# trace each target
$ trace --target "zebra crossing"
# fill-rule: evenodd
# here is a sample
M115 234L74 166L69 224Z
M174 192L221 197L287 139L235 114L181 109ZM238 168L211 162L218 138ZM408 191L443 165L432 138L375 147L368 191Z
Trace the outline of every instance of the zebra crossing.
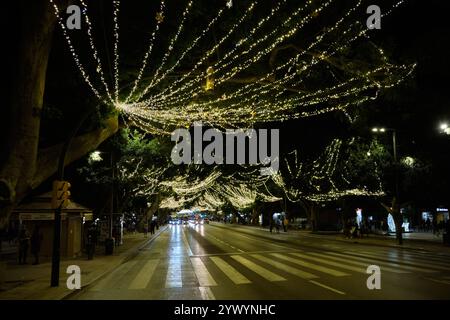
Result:
M241 252L225 254L191 255L181 254L172 256L146 259L145 255L136 260L128 261L105 278L96 286L96 290L117 289L117 284L124 283L123 278L130 280L120 289L131 290L142 290L167 289L191 287L200 287L205 296L211 296L212 292L208 289L224 285L244 286L263 281L274 283L285 283L289 281L307 281L340 294L344 292L326 285L327 277L342 278L349 278L356 275L366 274L367 266L374 264L379 265L383 272L395 274L412 274L423 273L426 277L435 275L446 276L443 272L450 270L448 262L443 258L426 263L426 256L408 253L404 255L405 260L393 259L387 254L361 251L355 252L334 252L330 251L318 252L299 250L261 253ZM448 283L448 280L441 280L442 283Z

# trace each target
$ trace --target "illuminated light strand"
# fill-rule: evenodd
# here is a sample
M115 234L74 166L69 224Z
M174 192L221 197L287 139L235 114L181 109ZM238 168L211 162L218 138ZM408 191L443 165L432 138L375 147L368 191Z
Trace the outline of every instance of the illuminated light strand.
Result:
M271 14L267 17L259 22L256 27L251 30L249 35L245 37L238 41L238 45L224 56L219 62L215 63L214 68L214 74L218 74L220 71L228 66L240 57L241 57L243 53L236 53L233 57L232 54L239 49L243 47L243 44L247 43L253 35L257 31L271 18L278 12L284 2L282 2L276 8L272 10ZM268 34L259 39L254 41L249 47L254 48L259 44L266 40L271 36L274 36L280 27L273 30ZM186 84L182 87L183 91L197 84L202 81L202 77L197 77ZM301 7L292 14L281 26L286 26L291 20L302 12L306 7ZM184 94L184 96L188 98L195 94L201 93L201 89L195 88ZM165 99L178 92L178 90L175 90L165 97ZM254 59L253 63L257 62L261 58L267 53L267 52L258 59ZM281 42L285 40L285 38L281 38L282 40L279 37L276 41ZM232 56L229 62L224 64L224 61L230 57ZM247 55L251 50L246 50ZM175 99L180 100L180 96Z
M281 93L287 91L280 85L289 84L296 76L294 66L299 60L299 54L289 64L284 66L288 70L281 79L277 79L274 83L260 84L260 80L246 86L242 86L236 91L230 93L228 92L220 99L215 98L205 102L185 104L180 98L185 99L186 86L182 85L183 90L176 94L171 91L173 98L163 94L163 99L150 107L142 104L124 104L116 101L115 106L130 117L131 122L139 122L139 127L146 128L152 132L167 133L176 125L189 126L189 122L201 119L212 125L219 124L223 126L229 125L234 126L244 124L251 125L256 122L262 122L274 120L284 121L293 118L316 115L336 110L343 110L352 103L359 104L367 100L356 96L365 89L376 88L390 88L400 83L405 79L389 72L397 70L385 68L382 82L368 80L365 85L363 78L360 87L357 79L354 83L344 81L336 86L317 90L311 90L314 94L301 92L288 98L281 98ZM220 81L227 82L226 77L237 71L247 67L254 63L251 58L235 66L231 66L235 62L233 52L248 54L254 50L258 49L259 44L269 39L268 32L264 37L255 40L243 51L239 50L244 47L239 45L226 55L228 60L225 64L219 66L218 70L232 67L216 79L220 86ZM322 51L319 57L311 60L308 65L309 69L323 60L327 51ZM337 49L345 48L353 40L362 35L366 36L367 29L341 44ZM341 21L356 8L352 7L331 29L334 33ZM375 46L383 62L389 66L387 58L383 51ZM325 35L330 33L325 32L318 36L313 44L321 43ZM204 75L196 75L195 81L203 81ZM236 106L237 110L229 111L225 108ZM302 25L299 21L291 31L296 28L300 28ZM264 19L258 23L257 27L268 21ZM332 107L325 107L324 103L333 103ZM230 103L233 99L238 100L243 97L240 102ZM345 88L352 85L361 89ZM299 81L304 81L306 77L301 77ZM171 99L176 99L176 103L172 103ZM301 55L307 54L304 50ZM304 110L308 107L313 110ZM154 96L149 99L156 100ZM395 7L404 1L400 1ZM202 92L199 88L196 92ZM308 17L305 21L313 18ZM265 54L270 53L269 49ZM412 67L409 73L413 72ZM271 43L266 49L270 48Z
M84 0L79 0L82 5L84 14L84 18L87 26L87 33L88 35L90 48L92 52L94 60L96 61L96 70L100 77L100 79L105 89L105 91L112 104L114 101L110 93L110 90L108 85L105 79L102 64L99 56L98 51L95 46L94 36L93 35L92 24L89 17L88 11L88 7Z
M116 0L114 0L113 3L113 10L114 32L114 47L113 51L114 59L114 84L115 100L117 104L119 100L119 19L120 5L120 1Z
M154 83L156 77L157 78L162 69L166 63L181 33L184 28L184 24L187 18L193 3L193 0L190 0L187 5L183 13L182 19L177 31L174 36L171 40L168 48L156 72L155 73L151 82L142 92L136 99L136 101L140 100L143 96L145 96Z
M299 22L296 26L292 28L285 34L277 38L275 42L271 43L271 45L265 49L260 51L253 57L247 60L243 65L237 66L227 73L216 80L217 86L226 81L230 79L235 75L244 70L261 59L266 55L273 51L276 46L292 36L311 20L312 20L310 15L308 15ZM239 54L239 56L246 55L250 53L252 48L256 48L258 44L265 41L271 36L275 34L278 29L276 29L262 38L256 41L251 44L249 49ZM283 24L284 27L292 18L305 9L305 7L302 7L286 20ZM330 4L334 0L330 0L320 7L316 12L320 12ZM231 63L221 66L222 69L228 66Z
M165 97L162 99L166 99L182 90L183 86L175 90L175 87L186 79L190 77L200 66L204 64L211 55L215 53L218 48L228 39L249 16L249 15L254 9L258 1L255 1L248 7L237 23L232 26L229 31L214 47L207 51L207 52L195 65L190 71L177 80L170 86L168 87L159 94L157 94L152 100L152 98L145 101L145 104L147 104L155 102L157 97ZM164 94L169 91L171 92L166 95Z
M51 5L52 5L59 24L62 30L64 38L65 38L68 45L71 53L76 65L78 68L84 80L88 85L96 97L100 100L107 104L107 103L101 96L97 90L92 84L83 66L82 66L77 53L76 52L74 48L70 38L67 32L67 30L62 18L59 13L59 10L57 6L53 0L49 0Z
M129 94L125 100L125 103L128 103L136 90L137 90L139 84L141 80L145 70L148 63L148 60L151 55L153 51L154 44L156 40L158 33L160 29L160 24L164 21L158 20L160 19L155 19L156 21L156 25L155 29L152 34L150 39L148 48L146 52L142 61L140 70L139 70L137 78L134 82L133 88L132 89ZM159 14L162 16L166 15L165 14L165 0L162 0L160 4Z
M349 12L345 15L347 16L352 12ZM343 18L337 23L339 24L343 19ZM335 29L337 26L337 25L332 28L332 31L334 27ZM360 2L359 2L357 6L359 6ZM354 8L353 9L353 10L357 8L356 7ZM322 38L317 39L319 40Z
M211 28L218 20L221 16L224 11L224 9L220 9L215 18L211 20L207 27L202 31L201 35L196 38L187 49L184 50L182 54L176 61L173 66L166 70L160 77L155 80L154 79L150 85L149 84L149 89L153 88L166 78L166 76L176 68L181 62L184 58L197 44L207 33ZM161 68L162 70L162 65Z

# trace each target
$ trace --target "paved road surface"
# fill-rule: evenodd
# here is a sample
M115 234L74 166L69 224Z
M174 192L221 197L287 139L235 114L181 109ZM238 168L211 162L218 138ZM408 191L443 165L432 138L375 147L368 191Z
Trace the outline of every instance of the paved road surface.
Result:
M365 245L335 241L322 237L294 234L274 234L255 228L212 223L208 225L177 225L171 226L137 255L92 285L71 297L75 299L291 299L450 299L450 255ZM381 270L381 290L368 290L366 283L369 276L366 272L368 265L378 265Z

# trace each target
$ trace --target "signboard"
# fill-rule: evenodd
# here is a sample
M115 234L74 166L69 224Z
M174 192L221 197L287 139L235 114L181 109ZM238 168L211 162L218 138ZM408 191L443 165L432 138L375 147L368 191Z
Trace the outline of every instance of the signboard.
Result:
M54 220L54 213L19 213L19 219L23 221L50 221ZM66 214L64 213L61 214L61 219L64 220L66 219Z
M54 220L54 213L20 213L19 215L19 219L24 221L41 220Z

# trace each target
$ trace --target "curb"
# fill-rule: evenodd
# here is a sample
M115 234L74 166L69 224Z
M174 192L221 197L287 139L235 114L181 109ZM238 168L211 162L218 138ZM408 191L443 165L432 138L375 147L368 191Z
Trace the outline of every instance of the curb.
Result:
M139 252L141 250L152 242L164 232L168 228L167 224L166 226L162 228L152 237L142 243L136 245L123 253L124 257L120 259L118 263L113 264L110 268L106 269L103 273L86 283L78 290L74 290L59 298L61 300L66 300L73 296L80 294L82 290L86 289L90 286L104 277L113 270L122 264L134 258Z

